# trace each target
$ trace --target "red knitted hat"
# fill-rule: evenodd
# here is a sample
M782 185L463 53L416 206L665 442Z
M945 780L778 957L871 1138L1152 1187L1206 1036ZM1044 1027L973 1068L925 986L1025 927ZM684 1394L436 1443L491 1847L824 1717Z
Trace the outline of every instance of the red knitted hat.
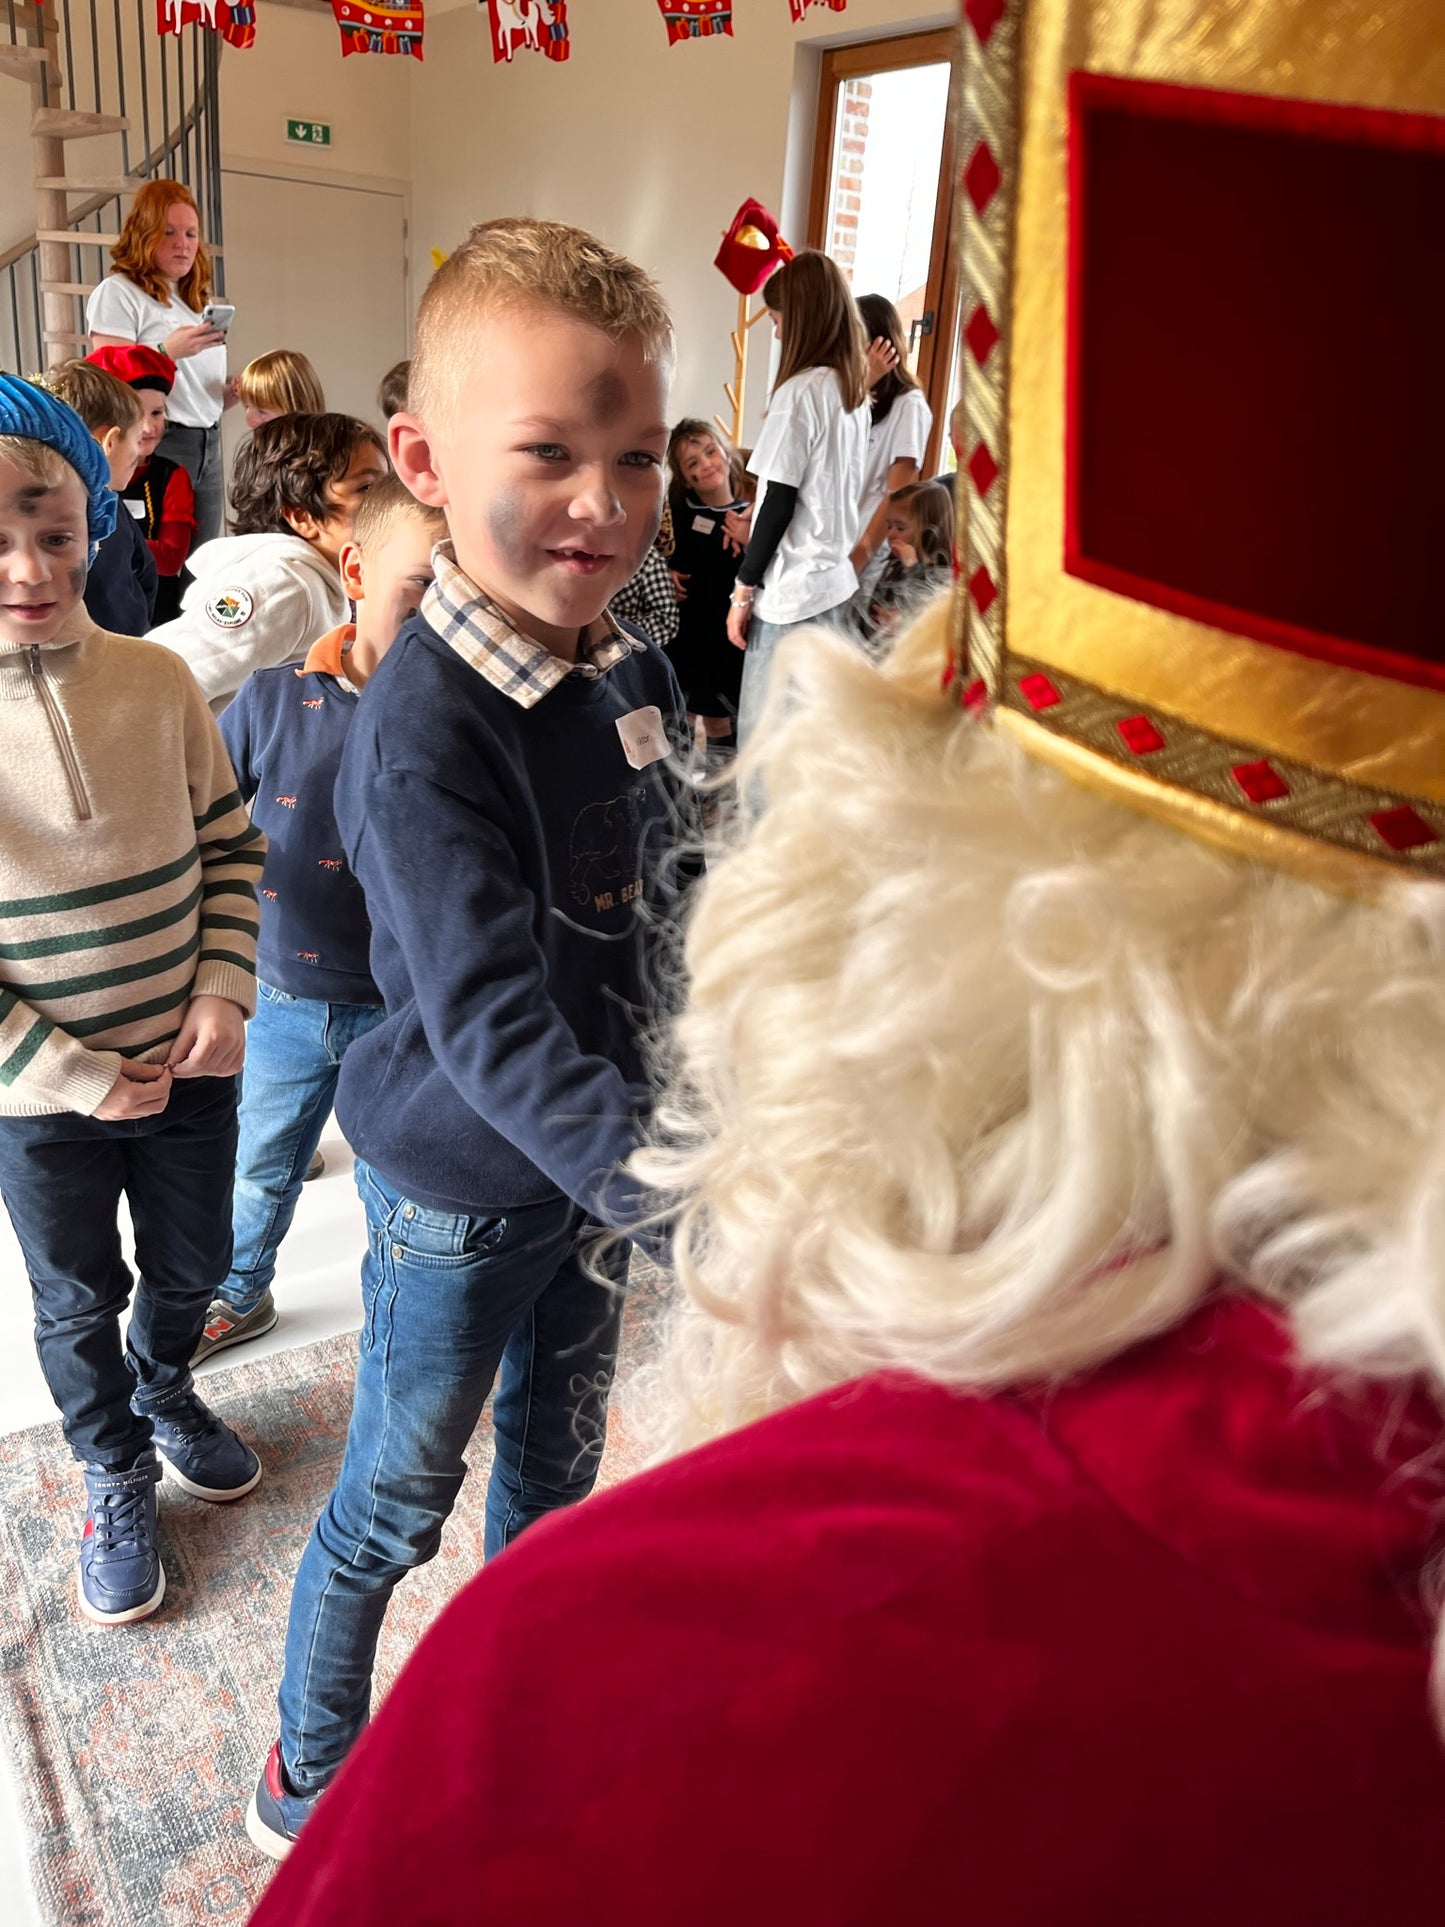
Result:
M176 371L174 360L155 349L137 344L101 347L87 356L86 360L134 388L152 388L169 395L173 387Z

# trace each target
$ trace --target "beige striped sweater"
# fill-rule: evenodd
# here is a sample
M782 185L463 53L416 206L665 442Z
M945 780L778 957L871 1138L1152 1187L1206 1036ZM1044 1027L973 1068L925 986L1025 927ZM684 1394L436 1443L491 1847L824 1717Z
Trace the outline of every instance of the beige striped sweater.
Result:
M188 668L167 649L99 631L81 607L51 644L16 647L0 640L0 1116L94 1111L114 1084L121 1057L163 1060L192 995L217 994L254 1013L257 888L266 847L263 833L252 827L214 719Z

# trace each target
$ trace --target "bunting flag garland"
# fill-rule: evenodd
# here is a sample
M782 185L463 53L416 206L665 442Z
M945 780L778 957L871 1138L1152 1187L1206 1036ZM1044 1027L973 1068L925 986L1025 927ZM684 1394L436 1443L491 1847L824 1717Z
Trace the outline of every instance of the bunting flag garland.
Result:
M486 0L491 30L494 63L509 62L517 50L543 51L550 59L561 61L568 59L570 48L567 19L567 0Z
M157 0L157 33L179 35L185 25L197 24L217 33L230 45L242 50L251 48L256 37L254 0L195 0Z
M413 5L391 4L389 0L330 0L339 31L343 56L372 53L423 58L424 17L422 0L415 0Z
M789 0L792 23L800 23L811 6L821 5L840 13L845 10L847 0Z
M675 45L680 41L733 33L732 16L732 0L657 0L667 27L669 45Z

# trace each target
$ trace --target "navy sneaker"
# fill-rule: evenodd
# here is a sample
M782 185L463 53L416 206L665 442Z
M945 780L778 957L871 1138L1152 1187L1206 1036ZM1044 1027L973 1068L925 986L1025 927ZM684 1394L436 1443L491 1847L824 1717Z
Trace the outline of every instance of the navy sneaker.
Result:
M259 1482L263 1471L255 1453L188 1388L161 1394L137 1394L132 1401L133 1411L151 1420L155 1447L178 1484L191 1495L217 1503L231 1502L248 1494Z
M114 1473L96 1465L84 1468L88 1505L80 1552L77 1596L82 1614L100 1624L121 1624L145 1618L158 1608L165 1594L165 1577L157 1545L155 1488L162 1472L154 1452L146 1451L131 1469Z
M286 1781L278 1741L272 1747L249 1804L246 1816L246 1829L251 1842L267 1856L279 1862L286 1857L320 1795L300 1795L291 1791Z

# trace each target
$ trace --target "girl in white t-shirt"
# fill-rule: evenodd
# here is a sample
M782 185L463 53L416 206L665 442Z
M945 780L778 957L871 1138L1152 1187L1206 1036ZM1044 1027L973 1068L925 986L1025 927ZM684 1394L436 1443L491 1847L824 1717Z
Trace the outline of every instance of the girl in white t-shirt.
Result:
M94 348L139 344L159 349L176 364L176 377L167 405L168 427L156 453L185 467L194 485L198 546L222 533L223 497L220 418L235 397L226 379L225 330L208 324L201 314L213 295L211 260L200 234L198 208L188 188L174 180L154 180L138 189L117 244L111 250L113 270L92 292L87 303L87 324Z
M740 743L758 720L776 644L788 630L805 623L841 625L859 583L850 556L857 541L868 431L868 377L862 325L846 281L833 261L817 250L805 250L778 270L763 291L782 345L779 373L749 469L759 480L759 493L748 544L731 599L727 636L745 652L738 726Z
M862 532L851 558L865 593L873 588L889 556L885 538L890 496L920 479L932 426L932 412L916 380L906 366L906 348L901 319L892 302L879 294L864 294L856 300L867 341L887 343L893 351L893 363L871 389L871 420L860 510Z

